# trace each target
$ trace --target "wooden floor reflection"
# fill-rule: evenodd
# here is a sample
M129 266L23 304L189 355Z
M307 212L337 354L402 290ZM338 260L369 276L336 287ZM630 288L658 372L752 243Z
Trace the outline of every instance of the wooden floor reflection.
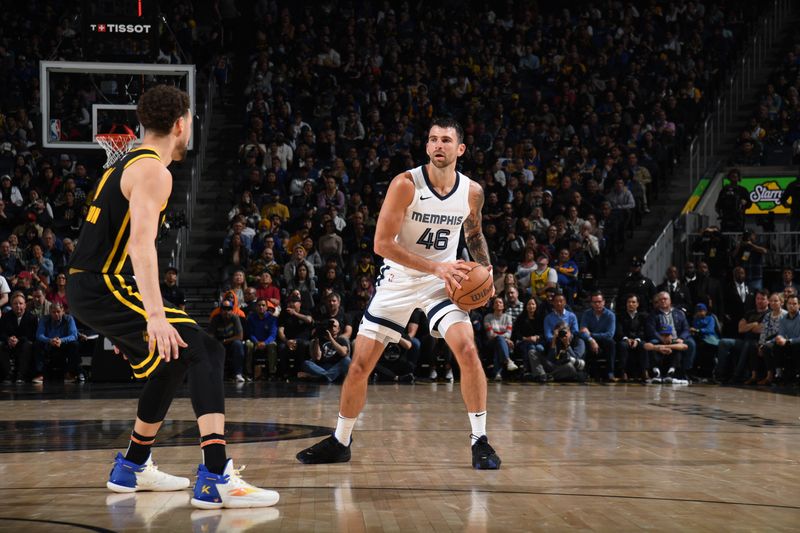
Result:
M549 386L490 383L488 435L504 461L501 471L474 471L469 465L468 424L457 384L378 385L370 387L368 405L356 427L351 464L310 466L297 464L294 453L318 439L301 433L263 431L229 446L229 454L247 467L244 477L255 484L280 490L282 500L274 509L201 511L189 507L189 492L124 495L108 493L104 484L125 427L113 424L133 418L137 403L127 394L120 399L52 393L44 400L21 390L0 392L0 442L11 442L22 427L33 448L47 440L49 452L0 453L0 531L193 531L206 533L236 531L519 531L576 529L602 531L662 530L667 531L796 531L800 522L800 396L759 390L703 386ZM335 422L339 386L324 386L297 394L272 390L268 398L259 398L258 383L244 394L231 394L227 404L228 418L242 427L299 428L312 436ZM163 470L192 478L200 455L196 446L182 445L155 448L154 457ZM182 397L175 402L169 416L176 420L192 420L190 401ZM74 445L54 449L52 431L65 432L60 439ZM93 421L114 421L105 431L92 431ZM49 421L33 430L23 421ZM91 442L82 449L73 442ZM86 422L61 425L64 420Z

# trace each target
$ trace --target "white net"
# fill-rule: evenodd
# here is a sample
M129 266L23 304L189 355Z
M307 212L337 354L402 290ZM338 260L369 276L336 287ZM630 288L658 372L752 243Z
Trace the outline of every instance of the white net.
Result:
M106 134L98 134L95 141L102 146L106 152L107 156L107 161L103 168L109 168L127 153L132 147L136 139L135 133L108 133Z

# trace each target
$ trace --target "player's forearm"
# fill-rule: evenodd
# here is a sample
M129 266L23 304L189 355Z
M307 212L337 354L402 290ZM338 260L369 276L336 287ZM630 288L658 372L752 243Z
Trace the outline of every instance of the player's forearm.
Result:
M138 289L142 297L143 304L148 318L165 317L165 313L159 283L156 248L152 242L146 243L137 243L131 242L128 249Z
M396 241L382 242L376 240L373 251L385 259L388 259L406 267L419 271L431 274L435 272L436 263L419 255L409 251L399 245Z
M483 234L480 230L466 236L466 244L471 256L475 262L487 267L491 266L490 256L487 243Z

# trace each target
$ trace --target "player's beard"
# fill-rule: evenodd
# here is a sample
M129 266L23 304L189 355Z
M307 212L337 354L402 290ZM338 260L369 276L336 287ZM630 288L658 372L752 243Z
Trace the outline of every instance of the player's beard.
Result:
M188 140L186 143L182 143L176 146L174 150L172 159L176 161L183 161L186 157L188 150Z

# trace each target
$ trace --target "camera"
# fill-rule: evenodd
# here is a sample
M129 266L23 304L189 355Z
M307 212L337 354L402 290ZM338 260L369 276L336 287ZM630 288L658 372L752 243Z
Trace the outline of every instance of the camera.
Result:
M573 364L573 365L577 371L582 371L585 367L586 362L582 359L577 358L573 357L569 357L569 362Z
M328 340L328 333L332 328L334 321L331 319L324 320L315 322L314 329L314 335L320 342L324 342Z
M555 360L558 365L572 364L576 371L582 371L585 367L585 361L576 357L572 355L566 350L561 350L555 355Z
M563 339L567 337L567 330L563 329L561 329L560 331L559 329L557 336L559 339Z

